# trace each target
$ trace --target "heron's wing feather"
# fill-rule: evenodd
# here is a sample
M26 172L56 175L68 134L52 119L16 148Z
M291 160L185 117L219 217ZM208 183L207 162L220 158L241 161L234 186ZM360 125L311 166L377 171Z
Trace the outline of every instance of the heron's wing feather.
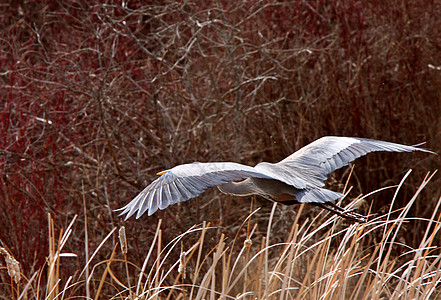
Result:
M434 153L431 151L413 146L408 146L400 144L369 139L349 137L340 137L328 136L323 137L300 149L296 152L278 163L278 165L293 166L300 164L304 166L320 166L323 170L322 179L326 180L327 175L340 168L347 165L354 160L371 152L379 151L398 152L403 152L420 151Z
M255 166L255 169L270 176L273 179L275 179L299 189L316 188L324 185L324 181L327 177L323 175L325 170L317 164L306 164L301 161L294 162L283 164L279 163L275 164L264 162L260 163Z
M147 211L148 215L152 215L157 209L163 210L170 205L188 200L197 196L207 189L216 186L229 182L242 180L250 177L267 178L272 178L267 175L258 171L251 167L235 163L194 163L177 166L171 169L150 184L128 204L119 210L123 210L120 215L126 214L125 220L136 213L136 218L138 218Z
M321 188L317 188L313 189L303 189L298 191L295 195L298 202L303 203L323 203L327 202L334 201L344 196L344 194L332 191L327 189Z

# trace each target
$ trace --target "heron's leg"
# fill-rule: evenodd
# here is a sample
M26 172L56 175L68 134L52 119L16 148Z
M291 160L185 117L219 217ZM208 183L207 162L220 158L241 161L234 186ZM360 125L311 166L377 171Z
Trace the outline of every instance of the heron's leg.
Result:
M349 211L348 211L332 202L327 202L322 204L325 204L323 205L330 206L335 209L339 211L344 213L345 212L351 212Z
M354 213L350 211L347 211L340 207L332 203L310 203L322 208L332 212L332 213L336 214L341 217L349 219L357 222L364 223L366 222L367 217L360 214Z
M332 206L331 207L340 211L343 213L349 213L361 218L365 218L367 217L361 214L356 213L356 208L350 209L348 211L332 202L328 202L324 204L330 206Z

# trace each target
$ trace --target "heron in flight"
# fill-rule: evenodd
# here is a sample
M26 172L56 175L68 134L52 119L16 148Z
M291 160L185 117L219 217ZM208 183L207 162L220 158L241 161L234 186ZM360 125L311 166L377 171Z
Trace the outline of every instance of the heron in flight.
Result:
M326 136L319 139L307 145L278 163L262 162L253 167L231 162L197 163L184 164L158 173L159 177L149 185L129 203L117 210L121 211L120 216L125 214L125 220L135 214L137 219L147 212L149 216L158 210L162 210L170 205L186 201L197 196L209 188L217 186L220 191L226 194L241 196L258 195L270 200L287 205L303 203L309 203L331 211L340 216L360 222L365 221L365 217L355 213L351 210L346 210L332 203L345 195L323 188L327 176L334 171L347 165L355 159L374 151L403 152L420 151L430 153L434 152L414 146L410 146L394 143L363 138Z

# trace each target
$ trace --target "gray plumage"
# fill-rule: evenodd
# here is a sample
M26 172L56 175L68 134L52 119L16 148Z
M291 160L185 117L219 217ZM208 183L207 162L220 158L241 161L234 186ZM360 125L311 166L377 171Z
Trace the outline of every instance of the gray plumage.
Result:
M434 152L420 148L393 143L362 138L329 136L318 139L277 163L262 162L253 167L230 162L200 163L195 163L180 165L169 170L149 185L129 203L121 209L121 216L125 214L127 219L136 213L136 219L147 212L149 216L159 209L164 209L170 205L188 200L197 196L207 189L217 186L221 192L239 196L244 196L256 194L271 200L286 204L303 203L323 204L341 198L343 194L322 188L328 175L359 157L375 151L402 152L421 151L430 153Z

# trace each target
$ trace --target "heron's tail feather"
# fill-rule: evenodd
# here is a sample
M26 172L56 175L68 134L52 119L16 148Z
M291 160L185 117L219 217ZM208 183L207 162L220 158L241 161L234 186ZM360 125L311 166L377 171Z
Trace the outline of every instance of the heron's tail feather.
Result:
M325 189L321 188L316 188L312 189L309 189L299 190L295 195L299 203L323 203L333 201L343 197L345 195L344 194Z

